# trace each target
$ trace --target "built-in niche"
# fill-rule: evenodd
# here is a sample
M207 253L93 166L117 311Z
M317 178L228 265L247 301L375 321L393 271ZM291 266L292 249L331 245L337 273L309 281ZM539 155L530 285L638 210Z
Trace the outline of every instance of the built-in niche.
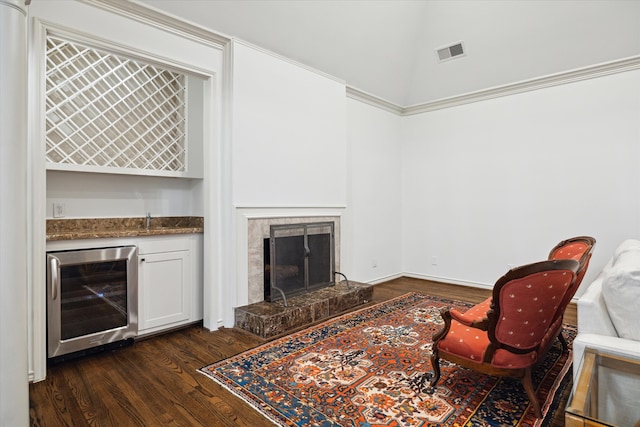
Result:
M46 93L45 100L45 121L46 163L48 169L106 173L121 173L194 178L203 178L203 93L206 76L200 76L169 63L155 62L136 57L126 50L119 52L114 46L104 46L90 38L49 32L46 37L45 70Z

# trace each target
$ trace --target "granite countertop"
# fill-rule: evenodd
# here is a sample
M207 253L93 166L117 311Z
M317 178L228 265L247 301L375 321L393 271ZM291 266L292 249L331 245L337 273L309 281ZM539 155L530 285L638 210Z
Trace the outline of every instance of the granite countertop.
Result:
M150 227L146 229L146 217L137 218L106 218L84 219L46 219L46 241L61 240L70 240L117 237L153 236L160 235L181 234L202 233L204 229L204 221L202 217L162 217L152 218Z

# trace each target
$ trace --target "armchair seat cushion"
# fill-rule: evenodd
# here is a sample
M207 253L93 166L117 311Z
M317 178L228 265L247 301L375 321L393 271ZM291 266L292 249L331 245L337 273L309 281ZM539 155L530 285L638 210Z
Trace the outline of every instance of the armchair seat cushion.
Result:
M484 358L485 352L489 344L489 340L487 332L482 330L465 325L453 319L452 318L450 331L448 335L441 341L437 345L440 350L449 353L455 354L468 360L479 364L483 362Z
M536 362L538 356L535 351L523 354L515 354L503 349L498 349L494 354L492 365L497 368L503 368L514 369L525 368L532 365Z
M467 326L455 320L452 320L449 335L437 344L441 352L451 353L475 363L482 364L490 342L487 332ZM523 354L516 354L506 350L498 349L495 352L491 361L491 365L497 368L517 369L531 366L537 360L537 352L533 351Z

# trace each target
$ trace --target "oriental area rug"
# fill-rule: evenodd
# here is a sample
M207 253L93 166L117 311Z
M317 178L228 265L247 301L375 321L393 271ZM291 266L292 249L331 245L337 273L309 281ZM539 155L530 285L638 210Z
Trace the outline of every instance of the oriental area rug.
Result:
M222 361L203 367L200 371L246 402L277 426L327 426L360 427L388 426L541 426L549 423L558 405L558 397L571 386L571 352L564 352L558 339L543 362L533 371L533 382L542 408L543 419L536 419L520 380L484 375L441 360L442 377L434 389L428 385L433 373L430 361L432 335L444 326L438 310L442 307L454 307L464 311L472 305L462 302L410 293L391 300L331 319L320 324L286 336ZM565 326L563 332L570 347L576 333L575 328Z

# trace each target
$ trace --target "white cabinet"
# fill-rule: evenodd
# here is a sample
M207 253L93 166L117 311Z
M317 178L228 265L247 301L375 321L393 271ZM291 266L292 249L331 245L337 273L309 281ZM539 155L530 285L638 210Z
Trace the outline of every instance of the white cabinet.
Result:
M198 308L201 304L202 284L200 271L201 263L200 237L195 235L184 236L175 236L149 237L140 240L138 247L139 274L138 293L138 325L139 335L146 335L202 319L202 310Z

